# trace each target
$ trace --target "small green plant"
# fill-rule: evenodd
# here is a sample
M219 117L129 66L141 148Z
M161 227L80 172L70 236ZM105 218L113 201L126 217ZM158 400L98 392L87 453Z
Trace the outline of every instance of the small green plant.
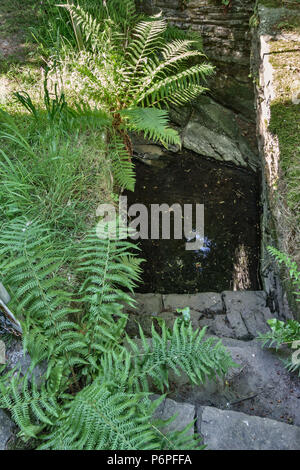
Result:
M271 329L271 332L259 336L264 341L263 346L269 342L269 347L275 346L277 348L283 344L290 345L295 341L300 340L300 325L298 321L292 320L288 320L286 323L277 319L271 319L267 321L267 322Z
M266 345L271 348L274 344L277 349L284 344L291 349L297 349L297 352L292 353L290 358L284 361L285 365L289 371L299 371L299 377L300 375L300 360L298 359L300 347L300 323L295 320L290 319L286 323L277 319L269 319L267 322L270 327L270 331L267 333L259 335L258 339L263 342L263 347ZM268 250L276 259L279 264L285 264L289 271L290 276L294 285L295 285L298 291L294 292L297 297L296 301L300 301L299 295L300 281L300 274L296 262L292 261L287 255L274 248L269 246Z
M291 357L283 360L284 363L287 369L292 372L298 371L298 375L300 376L300 361L299 357L300 347L300 323L294 320L289 320L285 323L277 319L271 319L267 321L267 322L270 327L271 331L268 333L259 335L258 339L263 342L263 348L266 344L269 347L275 346L277 350L281 345L285 345L291 349L291 350L295 349L298 351L291 353Z
M277 249L273 247L269 246L268 249L269 253L274 256L276 260L280 265L284 264L288 270L290 278L291 278L293 284L296 288L296 291L292 292L296 295L296 301L300 302L300 271L295 261L291 260L291 258Z
M189 323L191 320L190 313L190 309L189 307L185 307L185 308L176 310L177 312L182 314L182 321L186 323Z

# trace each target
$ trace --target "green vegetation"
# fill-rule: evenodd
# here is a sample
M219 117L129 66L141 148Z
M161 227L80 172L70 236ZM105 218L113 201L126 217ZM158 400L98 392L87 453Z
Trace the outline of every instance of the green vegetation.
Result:
M12 376L12 372L4 373L0 379L1 394L0 403L2 408L9 410L20 428L20 434L26 439L37 438L41 449L128 449L191 448L198 447L198 438L194 439L184 433L166 436L157 429L157 424L151 418L155 406L149 399L149 378L161 392L168 389L168 370L172 369L177 374L186 371L192 383L199 383L218 374L222 375L234 364L223 346L212 338L204 340L205 329L194 332L190 323L176 322L171 335L164 325L160 336L154 329L149 343L140 330L142 344L138 345L127 337L127 346L124 345L127 316L123 312L123 302L133 305L130 294L139 278L139 261L132 256L133 246L125 241L99 240L93 231L79 241L75 241L67 254L66 249L56 245L56 235L38 221L29 222L23 218L19 218L6 225L1 232L1 269L9 286L14 288L14 308L22 322L24 333L24 345L33 361L26 377ZM41 365L47 361L46 372L38 386L34 379L29 379L34 366ZM66 256L69 262L66 270Z
M299 192L300 176L300 168L299 164L300 156L300 123L299 119L300 109L300 104L296 104L292 99L297 83L297 74L294 72L299 68L300 62L300 54L297 48L297 41L277 40L271 43L271 50L270 61L274 69L274 75L275 97L271 104L271 117L269 126L269 130L278 137L280 152L280 173L278 174L277 189L277 194L280 199L280 203L284 206L282 228L285 227L286 235L286 250L284 250L299 263L298 255L295 249L299 243L300 205L300 196Z
M267 322L270 327L271 331L265 334L260 334L258 338L259 340L263 341L263 348L267 343L268 347L272 347L275 344L277 350L281 346L286 346L292 351L291 355L288 359L284 359L283 361L287 369L291 372L298 372L300 378L300 359L299 355L300 349L300 323L294 320L288 320L286 323L277 319L271 319ZM293 350L297 350L294 353Z
M288 269L289 275L294 287L297 290L293 293L296 295L296 301L300 301L300 271L298 267L296 262L291 260L287 255L281 252L273 247L268 247L268 249L269 253L273 255L278 263L280 264L284 264L287 269Z
M296 349L295 353L292 353L290 358L284 360L285 365L290 372L299 371L299 377L300 375L300 360L299 356L300 346L300 323L294 320L289 320L285 323L277 319L271 319L267 322L270 327L270 332L264 334L260 334L258 339L262 341L264 347L267 343L270 348L275 344L276 348L284 345L291 349L291 350ZM284 264L288 270L292 282L296 289L294 293L296 296L296 300L300 302L300 272L296 263L290 259L287 255L272 247L268 247L268 251L274 256L279 264Z
M162 17L142 18L136 14L133 0L111 1L106 9L101 2L83 1L80 7L59 7L49 0L37 7L37 21L31 28L39 44L32 57L42 53L47 63L40 78L36 68L30 78L28 65L17 66L12 75L4 75L9 82L14 74L16 81L11 88L15 93L11 99L4 97L0 118L1 149L0 154L0 202L2 207L0 239L0 265L1 279L11 294L10 307L22 324L24 350L29 353L32 361L26 376L2 367L0 377L0 407L9 411L19 428L19 437L36 449L199 449L199 436L189 436L188 428L181 432L164 433L165 423L152 420L153 412L165 396L152 403L150 396L153 389L165 394L169 389L169 370L178 375L185 372L195 385L225 373L235 364L221 343L211 338L205 339L205 329L193 331L187 310L171 331L160 321L161 334L152 327L152 338L146 338L140 328L140 341L134 342L125 333L128 316L124 311L124 305L134 306L133 291L140 278L141 269L135 246L127 241L124 234L117 239L97 238L97 225L96 208L100 203L116 201L122 188L133 189L135 177L131 156L130 131L140 132L166 145L179 140L176 132L168 126L166 106L169 102L184 103L203 92L205 77L212 72L212 67L204 62L199 42L168 28ZM44 371L39 380L35 378L36 366ZM5 70L11 65L6 57ZM28 1L29 11L34 4Z

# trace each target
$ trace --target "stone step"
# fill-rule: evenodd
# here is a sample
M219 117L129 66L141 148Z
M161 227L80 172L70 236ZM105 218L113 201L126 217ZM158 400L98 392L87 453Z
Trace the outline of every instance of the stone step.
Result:
M197 414L197 432L203 436L204 443L209 450L300 450L300 427L286 424L270 419L247 415L243 413L233 411L221 410L211 407L199 407Z
M244 413L228 410L221 410L217 408L209 406L200 406L196 407L188 403L180 403L170 399L165 399L155 412L154 417L159 419L166 420L177 414L177 416L173 422L162 429L163 432L178 431L182 430L196 418L196 423L195 427L198 434L202 436L204 444L208 450L300 450L300 427L279 422L275 420L256 416L250 416ZM190 435L194 435L194 427L189 430Z
M7 444L10 439L13 438L15 433L16 427L12 421L6 414L3 410L0 409L0 450L6 450L7 448Z
M267 305L267 294L263 291L226 291L221 293L175 294L136 294L135 299L137 303L135 309L130 308L126 310L131 313L127 330L130 336L134 336L138 334L138 328L137 323L140 323L146 334L151 335L151 324L154 317L160 317L164 319L169 327L172 327L176 318L180 315L176 311L185 307L189 307L190 311L192 324L196 328L206 326L208 327L208 333L221 337L225 337L246 340L250 340L256 337L260 333L268 332L269 328L266 322L269 318L277 317L277 314L271 312Z
M299 411L300 397L300 381L296 374L291 374L285 367L281 359L286 359L291 352L285 350L277 351L262 348L261 343L255 340L251 341L245 341L223 338L222 342L235 362L239 367L230 369L224 377L217 376L214 380L206 380L204 384L196 385L191 383L186 373L182 372L177 376L170 368L169 373L169 382L168 397L179 402L187 402L197 406L211 406L221 409L228 409L234 411L246 413L247 415L264 417L285 423L300 426L300 415ZM150 390L157 391L151 379L149 382ZM142 348L141 340L136 337L135 341L138 347ZM146 339L151 346L151 337Z
M290 425L266 418L262 418L255 416L250 416L243 413L232 411L222 410L212 407L204 406L196 407L188 403L179 403L170 399L165 399L155 411L154 418L162 420L167 420L176 414L176 419L162 429L163 433L177 431L181 431L196 418L196 425L187 432L192 436L196 427L197 431L203 438L203 444L206 445L208 450L300 450L300 427ZM6 450L9 441L15 437L16 428L14 424L2 410L0 410L0 450Z

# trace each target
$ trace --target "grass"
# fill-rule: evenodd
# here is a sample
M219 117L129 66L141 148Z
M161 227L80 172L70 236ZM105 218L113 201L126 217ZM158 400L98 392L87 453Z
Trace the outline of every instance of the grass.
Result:
M0 225L17 215L25 215L29 220L38 217L49 224L55 231L59 240L66 244L70 238L79 238L91 225L96 224L96 210L99 204L109 202L116 199L111 175L110 162L107 157L102 132L94 125L83 125L64 113L59 114L56 120L52 122L44 105L44 75L40 67L43 62L41 53L46 47L46 40L42 44L42 48L34 43L32 31L45 39L45 25L47 20L46 9L57 2L50 1L40 2L33 0L2 0L0 6L0 45L5 41L6 47L5 54L0 57L0 139L1 143L0 164L0 204L3 209ZM17 91L28 92L31 96L38 115L37 120L12 94Z
M41 13L40 2L33 0L2 0L0 7L0 42L2 53L0 56L0 68L7 67L7 62L12 63L23 63L28 59L29 55L34 53L34 48L33 44L30 40L30 28L39 24L41 20Z
M46 222L57 232L57 236L67 242L68 237L78 237L88 229L92 224L96 224L96 209L99 204L111 200L113 190L110 175L109 163L106 158L105 148L101 134L98 130L90 130L83 131L72 122L67 122L63 125L58 123L49 123L46 113L40 113L38 122L30 115L15 116L15 120L2 113L1 131L0 136L3 145L0 160L0 175L2 182L0 193L0 201L3 208L3 219L8 220L16 215L25 216L30 220L38 216L40 220Z

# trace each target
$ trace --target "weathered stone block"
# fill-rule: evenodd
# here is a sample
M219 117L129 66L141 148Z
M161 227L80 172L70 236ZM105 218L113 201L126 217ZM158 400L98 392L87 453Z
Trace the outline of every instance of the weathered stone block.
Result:
M8 417L4 411L0 409L0 450L6 450L6 447L9 440L13 437L15 429L15 426L11 419Z
M273 420L245 414L233 411L221 410L211 407L200 407L198 411L197 431L204 437L204 442L209 450L300 450L300 428Z
M195 419L195 408L193 405L186 403L178 403L173 400L169 399L165 399L156 410L154 414L154 418L159 419L165 420L170 419L173 415L178 414L174 421L163 428L164 433L169 432L177 431L181 431ZM194 434L194 429L195 428L191 427L188 432L191 436ZM158 398L156 395L154 398Z
M148 294L135 294L134 298L136 301L136 307L134 308L126 306L126 310L130 312L134 312L140 314L147 314L149 315L156 314L162 311L163 307L162 300L162 294L154 294L150 293Z
M163 295L163 304L165 310L176 311L176 309L180 308L190 307L192 315L192 311L202 314L210 314L214 315L223 313L223 305L221 295L217 293L210 293L188 294L171 294Z
M267 300L265 291L237 291L233 292L227 291L222 294L225 306L227 318L230 325L234 330L237 339L243 339L245 340L255 338L260 333L268 332L268 327L266 321L270 318L274 317L266 306Z

